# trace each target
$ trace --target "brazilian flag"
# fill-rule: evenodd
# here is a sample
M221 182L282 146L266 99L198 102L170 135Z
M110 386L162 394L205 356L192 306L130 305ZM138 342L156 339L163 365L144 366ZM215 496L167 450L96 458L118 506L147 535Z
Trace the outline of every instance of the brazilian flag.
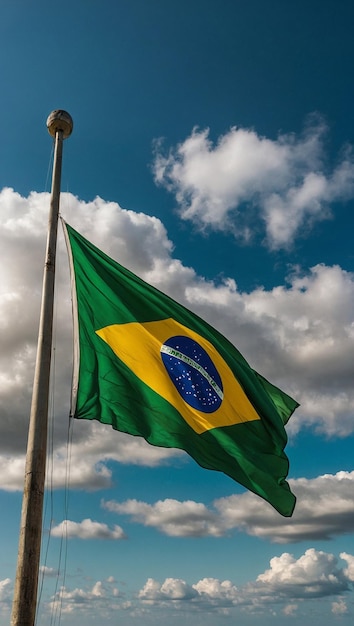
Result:
M75 336L75 369L73 391L73 414L76 418L97 420L123 432L142 437L152 445L183 449L202 467L221 471L269 502L284 516L291 516L295 505L295 498L286 482L289 466L284 450L287 440L284 424L298 405L293 399L272 385L252 369L236 348L223 336L206 322L111 259L63 221L72 272Z

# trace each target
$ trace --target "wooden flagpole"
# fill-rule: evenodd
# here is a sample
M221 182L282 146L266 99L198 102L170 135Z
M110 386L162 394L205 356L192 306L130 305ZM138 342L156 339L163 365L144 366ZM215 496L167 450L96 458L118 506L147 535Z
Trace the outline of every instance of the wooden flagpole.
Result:
M11 626L34 626L36 610L42 527L42 518L46 461L48 409L53 317L55 269L55 264L59 208L63 141L72 133L73 123L71 116L62 109L51 112L47 120L48 131L55 138L55 147L50 208L46 252L43 279L42 299L37 350L29 428L19 544L15 587L12 611Z

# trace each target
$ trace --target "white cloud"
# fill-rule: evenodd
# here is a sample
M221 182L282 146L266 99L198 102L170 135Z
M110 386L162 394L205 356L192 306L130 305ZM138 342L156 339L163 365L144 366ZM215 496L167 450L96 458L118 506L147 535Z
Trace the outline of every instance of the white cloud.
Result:
M283 609L283 611L284 615L288 616L292 616L295 615L298 608L298 605L296 604L287 604Z
M240 293L234 283L230 282L216 288L210 283L188 285L187 294L189 306L212 324L218 327L244 354L252 366L288 392L300 402L301 406L289 423L289 432L293 432L307 425L312 425L319 431L332 435L345 436L353 431L354 392L352 382L352 364L354 360L354 276L337 266L329 267L319 264L304 275L295 272L289 276L289 286L277 286L270 290L259 288L249 293Z
M51 535L55 537L73 538L77 538L87 540L105 539L110 540L118 540L125 539L126 537L123 530L120 526L116 525L111 529L105 524L97 522L90 519L85 519L80 522L76 522L69 520L64 520L59 524L51 529Z
M204 613L215 612L224 616L234 616L236 608L249 613L274 614L279 611L285 616L301 615L305 603L318 602L318 598L332 600L331 605L327 610L337 615L346 614L348 610L344 597L352 588L352 581L348 577L346 568L339 567L336 557L332 554L310 548L297 558L287 552L271 558L268 568L254 580L238 587L230 580L221 580L207 576L193 583L181 578L167 577L162 583L150 577L139 591L130 599L116 587L114 577L110 576L105 580L73 588L63 587L52 597L49 607L52 611L60 609L63 614L91 615L93 610L106 618L112 616L116 610L123 610L133 615L144 614L145 610L163 609L174 610L181 616L181 611ZM352 555L346 555L344 560L354 559ZM8 587L10 580L6 579L3 586Z
M270 562L270 568L258 576L257 582L263 583L277 593L285 590L288 596L291 592L292 597L303 597L310 596L319 597L338 593L348 589L348 582L343 571L337 568L337 560L333 554L330 554L310 548L297 561L290 553L284 553L279 557L273 557Z
M220 581L214 578L204 578L192 586L202 597L206 597L210 600L217 600L225 603L230 602L234 602L238 599L239 589L228 580Z
M66 219L86 236L122 263L197 313L214 325L238 347L253 367L294 396L302 404L288 424L290 434L308 425L328 435L345 436L353 432L354 392L352 382L352 364L354 360L354 276L339 267L316 266L306 273L294 272L289 278L289 284L268 290L260 288L248 293L241 293L232 277L219 284L205 280L172 256L173 247L160 220L122 209L118 204L106 202L99 198L87 204L69 194L63 194L61 203ZM3 470L1 488L9 490L23 489L23 458L26 442L36 344L49 195L32 192L27 199L7 188L0 193L0 247L4 258L12 261L1 265L0 320L2 347L0 358L0 466ZM110 459L125 463L157 465L173 457L183 458L183 452L148 446L143 440L116 433L112 436L111 429L83 421L75 423L71 456L71 486L80 488L96 489L111 486L111 472L104 464ZM62 487L66 479L66 449L71 369L71 312L68 267L63 239L59 233L57 271L56 339L54 388L51 410L55 470L53 486Z
M284 519L268 504L249 492L239 495L234 495L215 500L210 508L204 504L191 501L180 502L171 498L151 504L135 500L128 500L121 503L114 501L103 501L102 506L109 511L122 515L129 515L133 521L155 528L169 536L208 536L221 537L236 529L257 537L266 538L277 543L297 542L307 540L327 540L336 536L354 532L354 472L341 472L334 475L323 475L311 480L303 478L290 481L291 487L298 499L293 517ZM344 552L342 558L348 558L348 578L353 577L354 564Z
M11 579L9 578L5 578L7 579L0 580L0 602L4 602L10 598L10 593Z
M52 598L48 606L52 616L59 613L68 614L78 614L86 617L90 619L93 615L99 615L103 621L115 615L115 611L120 610L128 611L133 608L133 604L130 600L126 600L124 596L116 586L113 577L109 577L104 581L98 581L88 588L82 587L77 587L71 590L66 587L62 587Z
M340 554L341 559L345 560L346 561L348 566L344 569L344 573L347 578L352 582L354 582L354 556L351 555L345 552L344 552Z
M341 599L337 602L333 602L332 605L332 613L336 615L343 615L348 613L348 610L346 602L342 599Z
M181 579L167 578L161 586L157 582L150 578L146 583L143 589L139 591L138 598L146 602L164 601L168 600L173 601L180 600L178 601L190 600L198 595L194 588Z
M181 217L193 221L203 228L231 231L247 240L256 227L258 213L264 223L268 245L272 248L287 247L299 233L317 221L330 218L330 202L345 200L354 195L354 163L352 154L348 149L337 165L330 171L325 162L324 136L327 130L322 120L312 119L301 136L279 134L276 141L260 136L253 130L233 127L214 144L209 138L209 130L194 129L189 137L166 155L161 152L161 143L157 145L154 167L155 181L175 193Z
M47 577L57 577L58 575L58 570L44 565L40 565L39 571L42 576Z
M68 450L66 445L59 440L52 456L48 455L48 466L50 470L47 476L47 480L53 488L60 489L66 486L68 478L68 469L70 465L70 488L75 489L83 489L93 491L112 487L112 470L105 465L106 460L115 461L124 464L133 464L153 467L167 462L174 457L182 457L183 453L177 450L171 450L150 446L143 439L116 432L112 438L112 428L99 424L82 421L76 428L73 439ZM22 491L23 485L25 460L23 456L0 455L0 470L3 476L1 483L1 488L10 491Z
M50 605L53 613L59 609L64 613L72 613L74 610L85 611L85 612L91 610L92 604L96 605L100 605L102 600L106 600L107 595L101 581L97 581L90 590L87 591L81 588L75 588L74 590L70 591L64 588L59 591L53 599Z
M338 567L337 560L333 554L327 553L310 548L297 559L288 553L284 553L271 559L270 568L258 576L256 581L248 583L242 587L238 587L228 580L221 581L214 578L205 578L191 585L180 579L167 578L162 584L150 577L138 594L139 599L144 603L152 605L166 605L167 603L190 602L191 606L207 609L213 608L218 610L222 608L243 607L251 611L267 609L273 611L274 605L284 603L282 614L289 616L294 615L298 608L298 604L294 600L310 600L316 598L331 598L348 591L350 587L344 571ZM340 607L345 606L341 598L334 612L341 613Z
M254 536L268 538L277 543L295 542L312 539L321 540L327 540L338 535L354 533L354 493L353 489L354 477L354 472L340 472L334 475L327 474L313 479L302 478L288 481L297 498L297 502L293 516L285 520L280 518L271 507L250 493L232 496L215 501L214 505L217 509L226 527L232 527L241 529Z
M152 505L132 499L122 503L111 501L104 501L102 504L105 509L120 514L130 515L134 521L142 523L146 526L156 527L164 533L170 536L195 536L199 537L208 535L221 536L223 533L222 525L219 525L217 517L214 512L209 511L204 504L191 501L180 502L172 499L167 499L156 503Z

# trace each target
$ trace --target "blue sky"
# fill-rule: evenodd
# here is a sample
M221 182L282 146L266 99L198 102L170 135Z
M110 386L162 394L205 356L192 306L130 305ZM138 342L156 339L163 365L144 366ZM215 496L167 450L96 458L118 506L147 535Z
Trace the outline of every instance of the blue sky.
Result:
M66 220L111 256L215 325L239 348L251 365L302 403L288 424L289 479L299 502L290 521L222 474L203 470L180 452L149 447L143 441L83 422L73 424L69 495L65 495L66 448L71 366L71 328L68 266L61 232L59 240L50 446L42 560L44 578L38 623L119 625L181 623L219 626L237 621L242 624L352 624L353 614L354 544L353 450L354 264L352 242L354 194L353 47L352 28L354 9L351 0L244 1L232 0L150 0L78 0L69 2L2 0L0 21L1 139L0 158L1 342L0 365L0 538L0 626L8 624L15 571L24 459L35 353L49 199L52 144L44 123L53 108L68 109L74 120L74 132L64 145L61 211ZM68 539L62 546L61 535L65 519Z

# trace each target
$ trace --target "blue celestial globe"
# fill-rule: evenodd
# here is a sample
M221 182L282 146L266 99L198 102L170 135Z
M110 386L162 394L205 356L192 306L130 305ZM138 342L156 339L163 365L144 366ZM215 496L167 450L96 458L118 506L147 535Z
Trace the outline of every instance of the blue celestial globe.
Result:
M161 358L168 374L178 392L186 403L197 410L206 413L211 413L217 410L221 405L223 398L223 387L221 378L212 360L202 346L192 339L186 336L174 336L167 340L161 347Z

